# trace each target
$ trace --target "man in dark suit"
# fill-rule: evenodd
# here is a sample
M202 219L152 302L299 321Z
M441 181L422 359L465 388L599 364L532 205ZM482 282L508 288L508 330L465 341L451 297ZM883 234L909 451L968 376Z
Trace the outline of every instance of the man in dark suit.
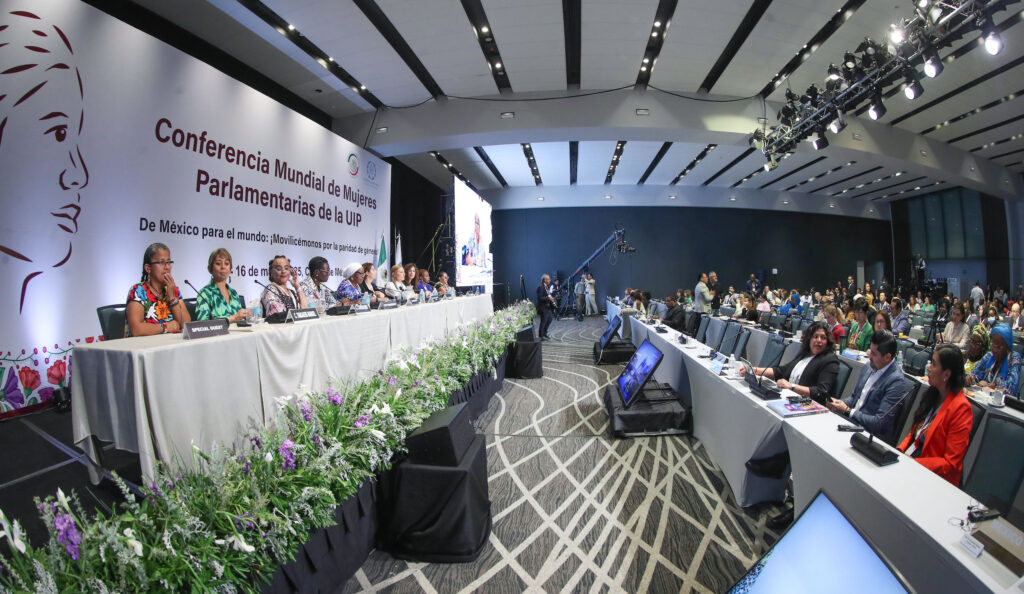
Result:
M550 338L548 335L548 329L552 322L554 317L555 298L549 294L548 287L550 283L550 275L544 274L536 292L537 304L537 308L541 319L540 324L539 333L542 340L546 340Z
M895 420L899 412L894 406L902 405L901 401L909 387L902 370L893 362L897 351L897 342L892 333L886 330L876 330L872 337L868 353L870 365L863 370L853 393L846 399L828 399L828 408L834 412L846 416L882 440L890 441L894 433L900 429L895 427Z
M662 322L677 331L683 331L685 316L685 308L679 304L675 296L669 296L665 298L665 303L668 308Z
M754 274L752 273L749 278L746 282L746 291L750 294L756 297L758 294L760 287L760 283Z

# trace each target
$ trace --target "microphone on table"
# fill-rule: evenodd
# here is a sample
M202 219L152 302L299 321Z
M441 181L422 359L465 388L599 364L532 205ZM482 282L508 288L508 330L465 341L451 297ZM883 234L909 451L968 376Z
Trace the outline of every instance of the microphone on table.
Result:
M191 284L189 280L185 279L184 282L187 285L197 294L197 297L199 295L199 291Z
M261 282L257 279L253 279L255 283L267 290L269 290L269 287L265 284Z

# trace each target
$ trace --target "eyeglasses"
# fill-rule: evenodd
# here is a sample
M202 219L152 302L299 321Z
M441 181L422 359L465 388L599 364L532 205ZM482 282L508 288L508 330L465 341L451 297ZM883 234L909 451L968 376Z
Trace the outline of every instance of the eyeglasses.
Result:
M169 266L174 264L174 260L166 260L164 261L151 261L150 264L151 265Z

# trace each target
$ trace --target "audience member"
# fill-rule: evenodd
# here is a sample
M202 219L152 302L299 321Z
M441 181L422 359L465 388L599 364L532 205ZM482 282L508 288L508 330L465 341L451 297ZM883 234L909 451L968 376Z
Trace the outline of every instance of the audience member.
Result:
M861 351L867 351L874 333L874 329L868 318L869 308L865 300L861 299L854 304L853 310L855 314L855 319L851 326L850 331L849 347Z
M914 415L911 431L898 446L900 450L955 486L959 486L963 465L963 459L967 449L973 420L972 407L963 393L965 379L964 364L960 350L951 345L941 345L936 348L928 367L928 387Z
M937 335L937 342L952 344L963 350L967 349L969 340L970 330L968 325L965 321L965 309L963 303L958 303L953 307L949 321L942 332Z
M846 334L846 330L840 322L840 311L833 305L828 305L822 310L825 316L825 320L832 339L832 343L837 345L841 344L841 340Z
M810 398L822 404L826 402L835 384L839 366L838 360L834 350L834 345L826 324L814 321L803 334L801 352L785 365L765 368L753 367L755 374L774 379L780 388L789 389L801 396Z
M876 311L873 320L874 329L876 333L881 330L885 330L891 332L892 328L890 319L888 314L882 311Z
M550 338L548 332L550 326L554 318L555 301L554 297L549 294L548 289L550 282L550 277L547 273L541 276L541 283L537 288L536 293L537 307L540 317L539 334L542 340L547 340Z
M891 322L893 334L899 337L908 335L910 330L911 324L908 312L903 309L902 299L896 297L892 299L890 306L890 314L892 318Z
M695 299L694 308L698 313L711 313L711 302L713 295L708 286L708 274L701 272L699 275L699 279L694 291L694 295Z
M990 352L985 355L973 368L966 381L968 386L975 385L1000 389L1013 395L1017 395L1021 363L1021 354L1011 350L1014 341L1011 329L1005 324L997 324L991 330Z
M868 351L870 366L866 373L861 373L853 393L847 399L829 399L828 408L838 414L846 416L882 440L891 440L898 429L894 426L899 409L891 410L894 406L902 405L901 400L908 390L907 382L901 369L894 362L898 347L897 341L891 332L884 330L876 330L872 337Z
M150 335L181 331L184 323L192 321L171 273L173 262L170 258L169 248L161 243L152 243L144 252L141 281L132 286L128 294L125 312L125 337Z
M363 293L358 287L364 281L365 271L360 263L352 262L345 266L342 272L343 279L336 290L335 295L336 300L347 306L361 302Z

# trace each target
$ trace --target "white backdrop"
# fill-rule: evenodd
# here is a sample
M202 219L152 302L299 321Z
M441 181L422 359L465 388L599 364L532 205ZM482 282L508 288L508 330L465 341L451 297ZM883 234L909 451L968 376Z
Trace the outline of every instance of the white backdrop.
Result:
M124 302L130 286L140 279L143 251L152 241L170 246L175 278L185 298L195 296L184 280L200 287L208 281L207 260L212 249L225 246L233 255L232 285L249 300L259 294L252 277L265 282L268 262L273 255L286 254L304 277L309 258L323 254L336 272L351 262L373 261L390 224L390 166L353 144L209 66L77 0L1 0L0 21L0 269L6 282L0 284L0 413L48 398L52 388L62 385L73 343L98 340L97 306Z

